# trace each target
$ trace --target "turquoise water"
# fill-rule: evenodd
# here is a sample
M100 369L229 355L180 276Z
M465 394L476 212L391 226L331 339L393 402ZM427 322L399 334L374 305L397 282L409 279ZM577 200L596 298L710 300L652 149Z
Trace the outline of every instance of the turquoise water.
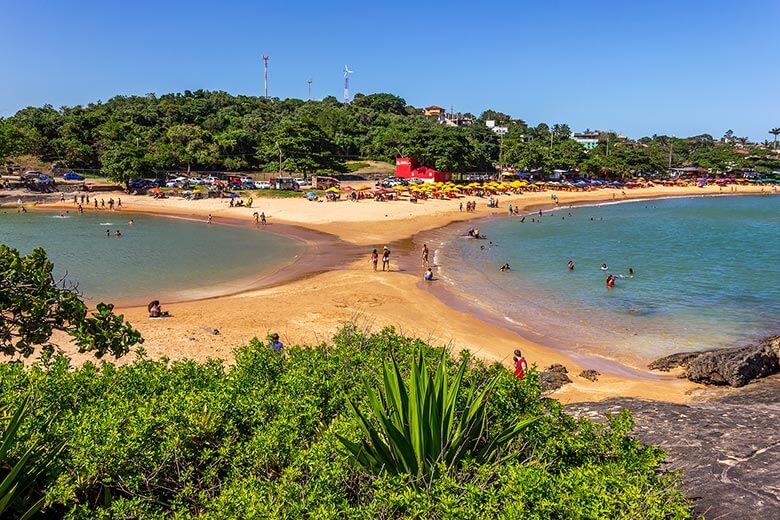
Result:
M58 213L46 212L15 213L0 213L0 241L27 253L35 246L43 246L53 261L58 276L67 275L67 280L76 283L89 301L100 300L125 303L145 303L154 298L166 301L208 296L236 291L246 287L264 274L278 269L301 253L302 247L297 241L253 229L213 225L188 220L116 213L87 213L80 215L73 211L60 217ZM121 230L122 237L113 237L117 229ZM104 236L108 228L112 237ZM134 225L127 224L131 217Z
M494 219L479 226L489 240L455 239L435 253L444 281L454 282L482 305L499 314L509 323L560 346L632 360L644 359L674 352L736 345L767 334L780 332L780 264L780 196L742 196L673 199L561 209L546 213L540 220L537 214L527 216L522 224L519 217ZM614 289L607 290L604 280L608 274L619 275ZM498 272L504 261L512 265L511 273ZM567 269L569 259L576 263L573 272ZM610 268L605 272L599 268L605 262Z

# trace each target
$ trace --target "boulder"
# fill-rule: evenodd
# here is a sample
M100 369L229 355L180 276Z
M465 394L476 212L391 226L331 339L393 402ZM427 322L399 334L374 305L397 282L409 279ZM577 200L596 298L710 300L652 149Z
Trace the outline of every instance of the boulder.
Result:
M584 370L578 375L583 378L584 378L593 382L597 381L600 374L598 371L590 369L586 370Z
M707 351L696 351L694 352L686 352L678 353L663 357L656 360L649 364L648 368L652 370L657 370L666 372L679 367L687 368L692 361L706 352Z
M539 383L543 391L548 392L556 390L566 384L572 383L572 380L568 376L566 367L560 364L554 364L545 371L539 372Z
M714 385L729 385L733 387L741 387L757 379L777 373L780 369L780 359L778 355L780 348L780 337L774 337L762 341L755 345L706 352L691 360L688 366L687 373L688 379L695 382Z

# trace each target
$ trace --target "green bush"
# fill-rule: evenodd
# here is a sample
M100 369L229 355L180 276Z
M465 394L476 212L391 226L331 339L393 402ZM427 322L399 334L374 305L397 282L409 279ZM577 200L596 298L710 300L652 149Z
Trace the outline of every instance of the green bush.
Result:
M348 409L350 401L367 410L363 380L375 389L382 385L382 363L392 355L401 367L409 367L418 351L431 366L442 358L451 377L457 373L459 362L419 341L398 335L392 328L370 335L346 326L330 343L308 348L288 347L286 360L257 340L236 351L235 363L151 360L142 355L126 366L89 363L74 369L63 356L54 355L27 369L17 364L0 364L0 397L11 406L20 403L29 390L36 393L36 405L29 408L18 434L30 447L37 442L64 446L39 481L48 487L46 510L55 517L80 518L372 518L690 518L690 504L679 489L679 475L659 472L664 453L630 438L631 417L625 412L603 425L565 415L557 401L542 398L533 370L523 382L499 365L486 366L462 352L470 367L464 372L458 403L465 403L471 391L496 378L488 405L488 436L495 435L525 416L542 416L524 431L518 454L493 465L479 464L470 458L422 486L411 485L409 475L372 474L351 466L349 455L336 436L358 441L362 430Z

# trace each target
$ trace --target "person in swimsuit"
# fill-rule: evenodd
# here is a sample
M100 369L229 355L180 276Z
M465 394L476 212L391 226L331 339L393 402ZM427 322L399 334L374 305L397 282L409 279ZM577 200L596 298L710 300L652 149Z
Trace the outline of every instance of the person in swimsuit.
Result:
M388 270L386 271L390 271L390 250L389 250L386 245L383 249L382 261L383 263L383 271Z
M372 253L371 254L371 262L373 266L373 270L377 272L378 260L378 253L377 249L373 249Z
M571 271L575 270L574 269L574 264L573 260L570 260L568 263L568 269Z
M425 245L424 243L421 256L422 264L423 266L427 266L429 263L429 251L426 243Z
M424 280L427 281L432 281L433 279L433 274L431 268L428 268L425 273L424 276Z

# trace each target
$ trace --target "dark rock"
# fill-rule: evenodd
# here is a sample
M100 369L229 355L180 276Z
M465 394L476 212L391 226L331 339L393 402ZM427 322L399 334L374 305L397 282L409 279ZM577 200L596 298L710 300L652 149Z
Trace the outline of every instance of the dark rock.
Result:
M704 353L692 360L688 366L687 377L692 381L705 384L722 385L727 384L734 387L741 387L754 380L777 373L780 368L780 360L778 359L777 344L780 343L780 338L771 338L754 345L729 349L723 349Z
M735 520L780 518L780 430L777 426L780 419L780 377L774 376L739 389L725 388L717 391L727 393L725 397L688 405L620 398L594 403L581 403L567 406L566 411L576 416L602 420L605 413L615 413L624 408L630 409L635 417L634 435L643 442L660 446L668 454L664 469L671 471L683 470L683 488L694 501L695 514L712 518Z
M587 379L593 382L597 381L600 374L598 371L590 369L582 371L579 375L581 377Z
M567 369L564 365L557 363L550 366L545 371L552 372L560 373L564 374L569 373Z
M686 352L678 353L663 357L656 360L649 364L648 368L652 370L657 370L666 372L679 367L687 368L692 360L693 360L705 353L705 351L698 351L694 352Z
M566 384L573 383L566 373L557 370L555 371L543 371L539 373L540 378L539 379L541 389L546 392L556 390Z

